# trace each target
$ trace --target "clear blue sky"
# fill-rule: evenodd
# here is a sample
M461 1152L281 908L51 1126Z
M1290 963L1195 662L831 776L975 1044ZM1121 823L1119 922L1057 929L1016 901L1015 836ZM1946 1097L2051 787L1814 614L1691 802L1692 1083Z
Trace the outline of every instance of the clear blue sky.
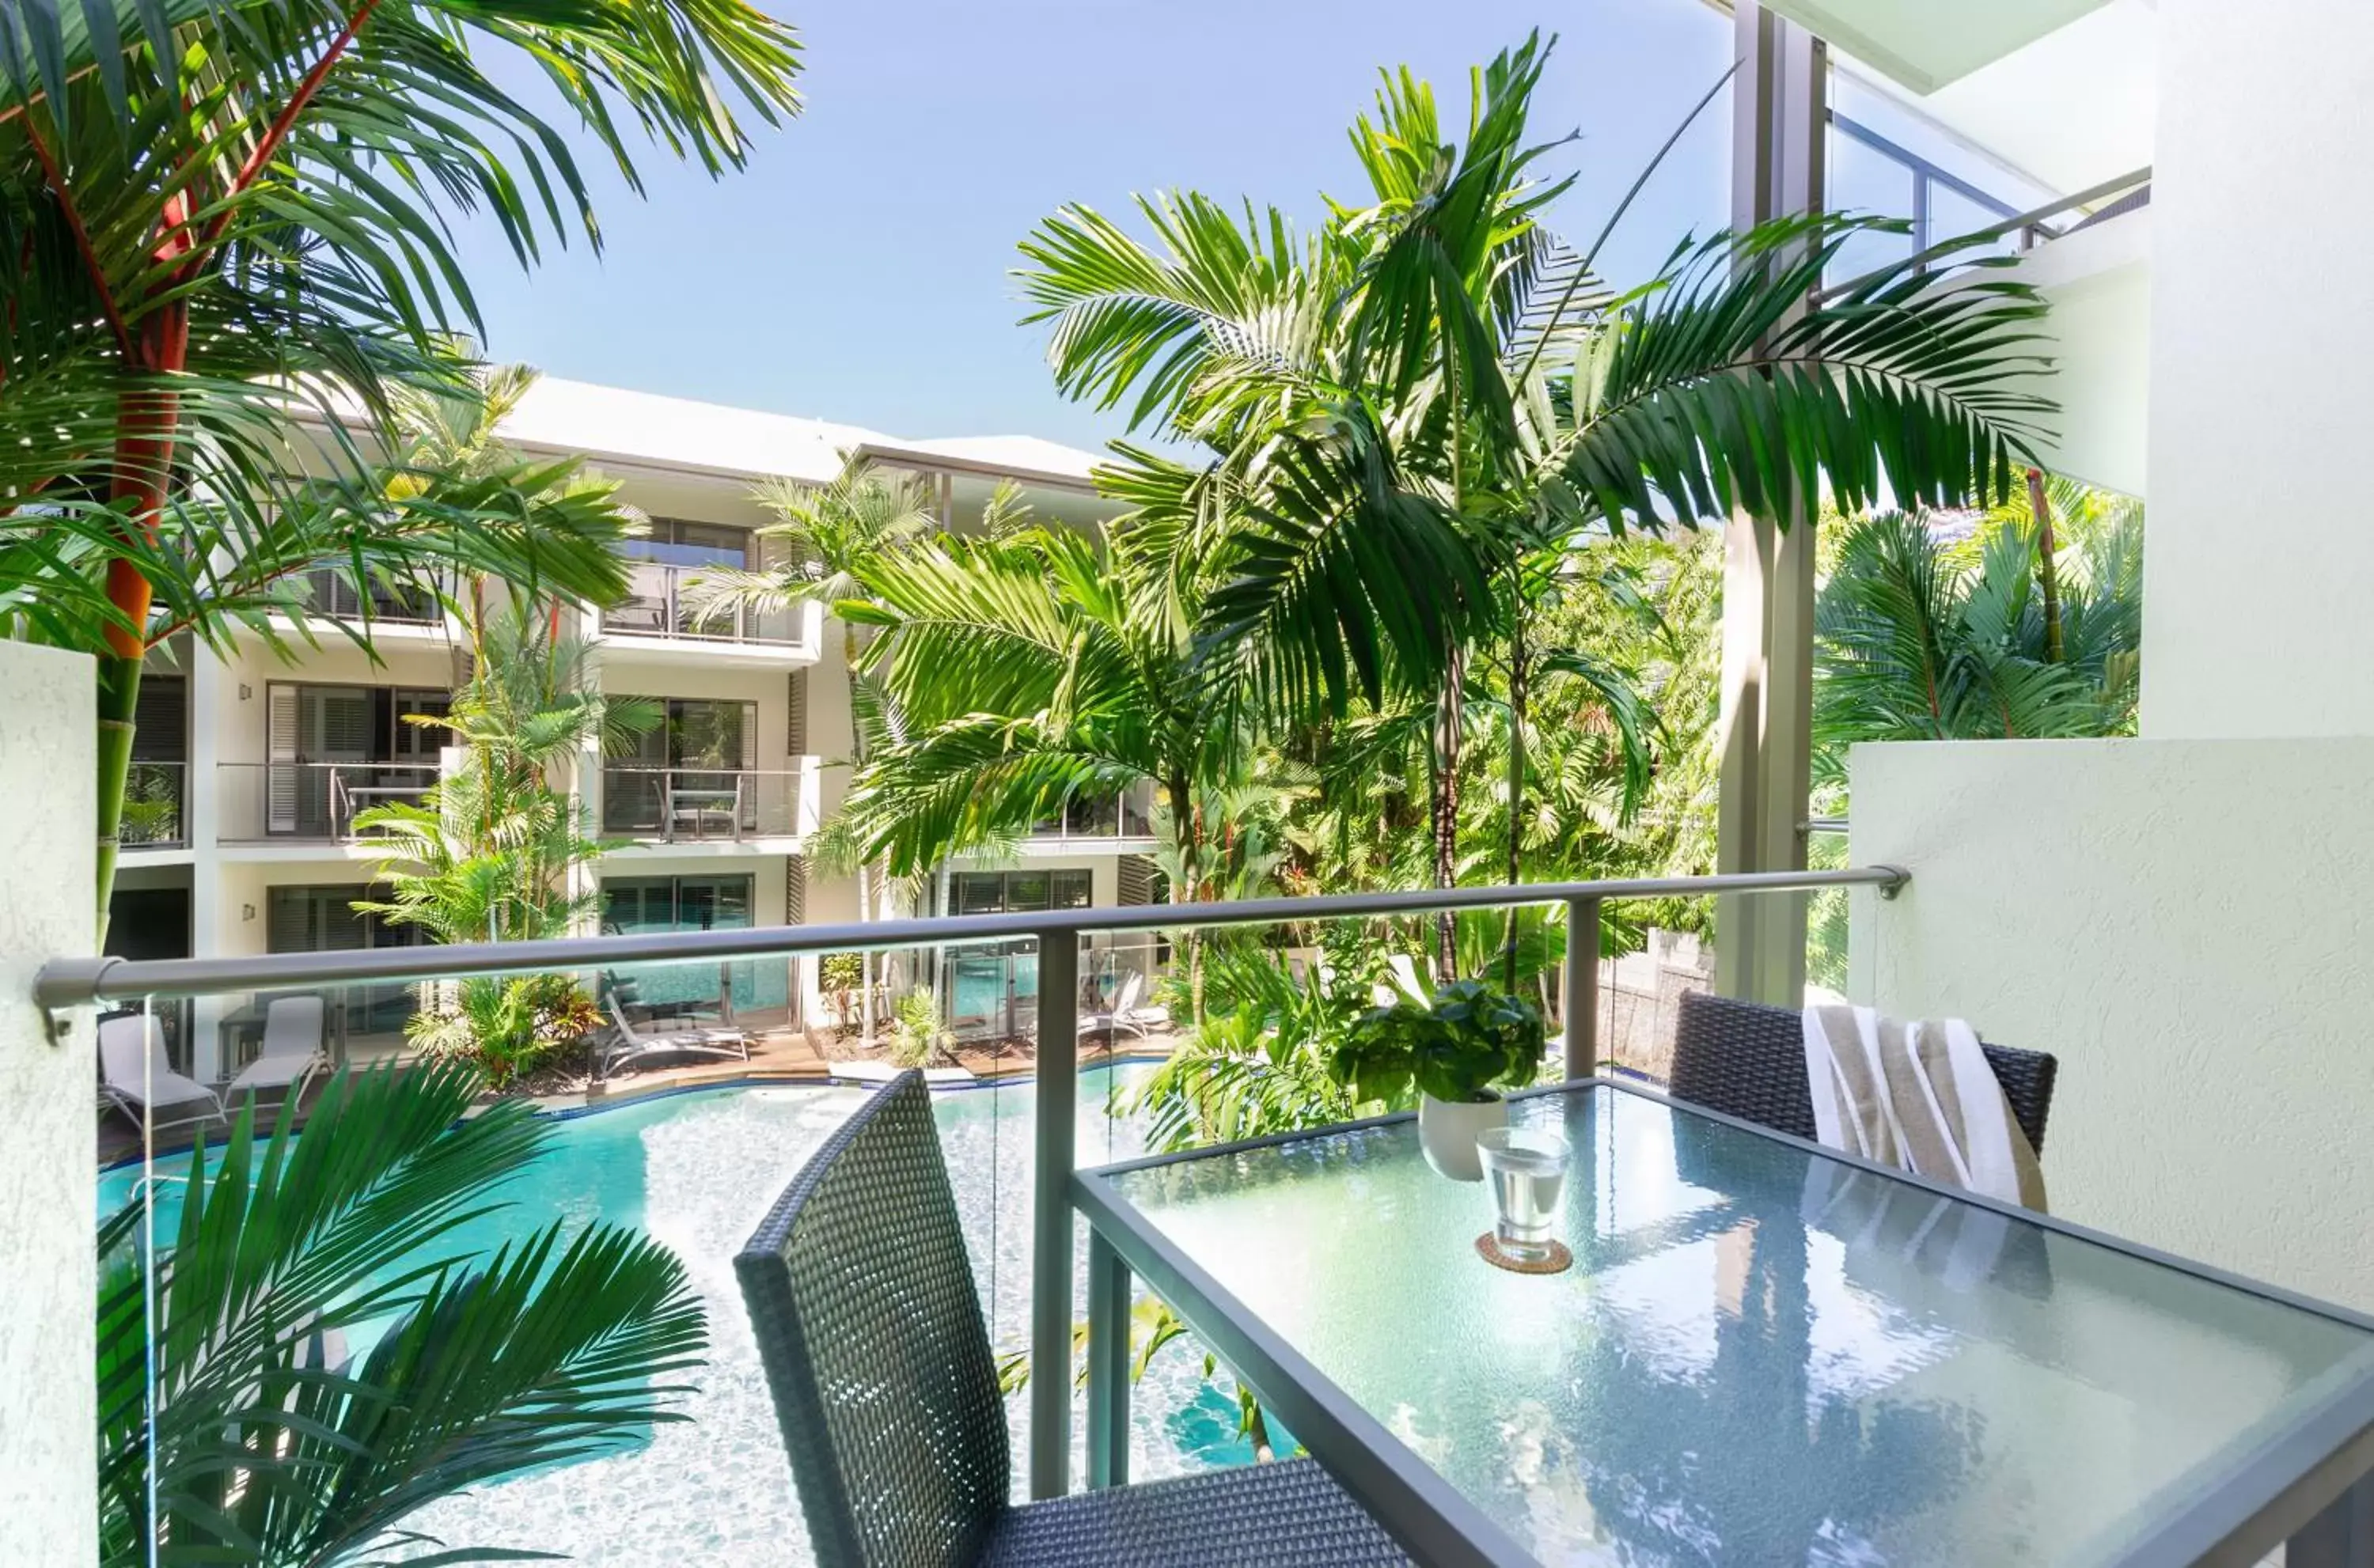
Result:
M1467 70L1537 26L1560 37L1533 122L1539 139L1582 131L1557 158L1582 175L1555 221L1579 243L1586 241L1635 174L1731 60L1730 21L1698 0L765 0L799 27L806 47L805 114L761 139L746 172L716 182L655 154L645 164L650 200L602 189L606 250L598 259L572 250L523 276L490 228L465 235L465 259L488 323L488 354L585 380L853 423L908 437L1026 433L1094 448L1120 430L1119 419L1062 400L1044 368L1042 332L1016 325L1015 242L1067 200L1121 213L1134 193L1176 185L1277 205L1307 221L1322 212L1320 193L1357 193L1345 128L1371 98L1378 66L1406 63L1434 81L1446 122L1463 123ZM1719 100L1676 149L1604 257L1604 271L1624 281L1651 269L1686 228L1702 233L1724 221L1729 118Z

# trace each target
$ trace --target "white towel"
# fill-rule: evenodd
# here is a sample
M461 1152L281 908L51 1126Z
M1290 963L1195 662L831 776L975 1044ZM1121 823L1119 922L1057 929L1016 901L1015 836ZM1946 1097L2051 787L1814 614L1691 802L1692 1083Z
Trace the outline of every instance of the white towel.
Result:
M2046 1193L2036 1154L2014 1117L1973 1031L1961 1020L1904 1024L1865 1008L1808 1007L1804 1010L1804 1038L1816 1136L1825 1146L2004 1201L2043 1211Z

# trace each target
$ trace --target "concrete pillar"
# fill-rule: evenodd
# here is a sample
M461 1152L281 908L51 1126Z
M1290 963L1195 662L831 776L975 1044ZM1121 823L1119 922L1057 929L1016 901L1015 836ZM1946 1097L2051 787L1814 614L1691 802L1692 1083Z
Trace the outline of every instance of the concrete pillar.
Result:
M1805 822L1809 791L1813 614L1816 579L1813 517L1805 513L1783 528L1735 515L1726 532L1717 869L1723 872L1801 870L1805 866ZM1741 230L1772 219L1818 209L1824 198L1827 60L1820 40L1746 0L1735 11L1741 67L1734 88L1733 226ZM1803 1000L1806 921L1804 898L1767 895L1719 900L1716 987L1726 995L1792 1006Z
M191 955L213 957L224 952L220 825L221 731L229 696L226 692L228 673L217 654L191 640L189 655L188 837L192 854ZM192 1073L201 1082L211 1083L225 1076L219 1024L228 999L205 996L193 1001Z
M0 1104L7 1109L8 1135L0 1141L0 1278L8 1281L0 1318L0 1562L79 1564L96 1560L94 1166L95 1046L90 1009L78 1010L55 1041L30 995L35 972L51 956L90 954L95 950L95 672L88 656L0 640L0 795L16 805L0 816Z

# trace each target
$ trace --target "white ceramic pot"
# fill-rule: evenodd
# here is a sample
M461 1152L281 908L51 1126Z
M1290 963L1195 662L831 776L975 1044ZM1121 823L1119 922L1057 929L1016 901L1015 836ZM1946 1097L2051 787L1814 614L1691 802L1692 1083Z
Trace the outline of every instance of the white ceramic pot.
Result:
M1448 1102L1422 1094L1417 1118L1422 1150L1428 1164L1442 1176L1460 1181L1481 1182L1483 1175L1476 1140L1483 1131L1509 1124L1508 1105L1496 1094L1488 1099L1472 1102Z

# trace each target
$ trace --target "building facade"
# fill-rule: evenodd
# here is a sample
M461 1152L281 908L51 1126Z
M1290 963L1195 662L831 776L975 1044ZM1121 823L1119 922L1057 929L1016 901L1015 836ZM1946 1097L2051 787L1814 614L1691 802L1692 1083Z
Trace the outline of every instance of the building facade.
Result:
M773 481L827 482L853 460L915 475L951 531L972 527L996 487L1011 484L1041 519L1084 526L1111 514L1087 480L1092 455L1023 437L908 442L860 428L545 379L502 425L502 438L531 456L580 456L651 521L646 536L631 541L629 597L601 611L571 608L604 692L652 699L665 717L626 752L583 756L572 782L597 833L625 842L596 867L601 929L627 931L854 922L936 908L972 912L1146 901L1152 828L1148 799L1076 803L1003 861L958 860L918 889L815 868L810 843L848 790L852 728L843 627L817 603L710 620L693 613L687 590L706 569L781 565L757 489ZM353 829L357 813L384 801L417 801L439 776L447 732L415 720L444 713L465 670L459 627L434 598L383 594L370 607L370 652L330 626L288 627L289 652L244 637L229 658L179 645L155 654L146 689L108 950L135 957L213 956L405 945L417 932L356 911L379 856ZM1010 1030L1016 1000L1036 992L1027 954L991 947L876 960L870 989L809 957L655 970L629 977L646 1000L729 1001L735 1017L763 1025L864 1026L909 987L936 984L946 1017L960 1033ZM201 1080L229 1075L254 1045L255 1010L234 1000L192 1004L172 1021L172 1054ZM334 1008L341 1048L357 1059L396 1047L417 999L409 987L351 987ZM358 620L362 607L323 579L316 603Z

